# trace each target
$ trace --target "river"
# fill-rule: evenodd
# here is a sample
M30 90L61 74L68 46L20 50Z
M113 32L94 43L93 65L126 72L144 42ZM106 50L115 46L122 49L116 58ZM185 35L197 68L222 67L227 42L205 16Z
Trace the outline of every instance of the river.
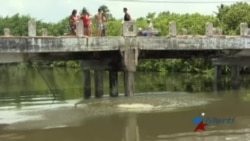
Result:
M135 89L136 93L134 97L124 97L123 91L123 86L122 73L119 74L119 97L115 98L108 97L109 90L108 75L104 74L104 91L106 95L102 98L97 99L93 98L86 100L82 99L83 93L83 75L81 71L75 69L57 68L53 69L49 68L33 68L18 66L0 67L0 141L183 141L250 141L250 101L249 76L244 75L241 80L242 84L239 90L232 90L229 83L229 77L225 77L221 87L221 91L215 92L213 88L213 79L212 75L185 74L169 73L145 73L137 72L135 80L136 82ZM194 118L198 116L208 119L210 122L205 122L204 130L193 131L199 125L194 123ZM234 119L230 122L223 122L229 118Z

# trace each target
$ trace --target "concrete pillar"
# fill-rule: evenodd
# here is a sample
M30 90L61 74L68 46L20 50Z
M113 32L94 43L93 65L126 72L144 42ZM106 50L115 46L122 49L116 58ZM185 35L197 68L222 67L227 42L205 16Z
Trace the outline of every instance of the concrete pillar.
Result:
M109 71L109 80L110 94L111 97L117 97L118 95L118 72L116 71Z
M8 28L4 28L4 36L10 36L10 29Z
M132 71L124 71L124 86L125 96L133 96L134 94L134 72Z
M131 112L128 116L126 123L125 132L125 136L123 140L124 141L140 141L139 128L137 123L137 119L136 114L132 113Z
M223 30L221 28L217 28L217 34L219 35L223 35Z
M90 70L83 70L84 74L84 98L86 98L86 99L91 97L91 79Z
M46 28L42 28L42 36L48 36L48 30Z
M240 26L240 35L243 36L247 36L248 34L249 29L248 28L248 24L246 23L241 23Z
M231 78L232 89L239 89L240 87L240 67L236 65L232 65L234 66L231 66L231 77L232 79Z
M169 23L169 36L174 37L176 37L177 33L177 31L176 22L173 21Z
M188 33L187 29L186 28L182 28L182 35L187 35Z
M217 92L221 90L222 84L222 75L221 77L222 66L220 65L215 65L214 68L214 83L213 84L214 92Z
M76 36L81 37L83 37L84 31L83 25L83 21L81 20L79 20L76 25Z
M28 36L34 37L35 35L36 37L36 21L32 19L28 22Z
M94 72L95 86L95 97L98 98L102 97L104 92L103 89L103 71L101 70L95 70Z
M136 21L125 21L122 25L122 31L121 29L122 36L126 36L124 37L129 36L131 37L132 36L137 36L137 32L138 34L137 30L137 26L135 22Z
M138 59L139 51L138 47L135 47L133 46L137 44L137 42L136 38L132 38L128 37L129 38L125 38L125 46L120 48L120 52L122 56L124 75L124 82L125 92L125 96L130 96L134 95L134 72L136 71L136 67L138 63Z
M213 28L213 32L212 35L222 35L222 31L223 32L221 28Z
M206 29L205 34L207 36L213 36L213 23L209 22L207 22L205 26Z

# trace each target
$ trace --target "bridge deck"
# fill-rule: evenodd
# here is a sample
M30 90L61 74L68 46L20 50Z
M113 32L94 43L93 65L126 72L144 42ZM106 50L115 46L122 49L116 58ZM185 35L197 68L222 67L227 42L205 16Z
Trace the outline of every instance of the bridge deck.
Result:
M66 52L78 52L101 51L113 51L118 50L122 47L132 47L139 48L139 50L191 50L201 50L199 51L208 50L219 50L250 49L250 36L214 36L210 37L206 36L193 36L189 36L163 37L129 37L117 36L95 37L89 37L63 36L54 37L54 36L43 37L39 36L33 37L22 37L12 36L8 37L2 36L0 38L0 53L31 53Z

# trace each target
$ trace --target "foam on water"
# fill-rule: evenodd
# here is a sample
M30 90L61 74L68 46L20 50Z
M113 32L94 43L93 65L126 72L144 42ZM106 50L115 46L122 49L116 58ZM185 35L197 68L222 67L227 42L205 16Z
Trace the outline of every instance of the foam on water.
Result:
M153 110L154 106L149 104L133 103L135 104L121 104L117 105L118 108L129 111L149 111Z
M62 108L70 107L74 107L76 100L69 100L69 101L62 103L58 103L52 104L51 102L48 104L43 105L39 105L42 102L36 102L38 103L32 102L33 105L27 106L20 106L22 107L14 106L6 106L0 107L0 124L12 124L20 122L30 121L41 120L45 120L45 117L39 112L46 110L56 110ZM84 107L87 105L83 105L80 107ZM34 104L39 104L37 105Z
M44 118L40 115L22 115L22 112L14 110L10 110L12 111L0 111L0 124L11 124L19 122L34 120L41 120Z
M60 128L64 128L68 126L66 125L61 125L57 126L48 126L42 129L47 129Z
M121 108L136 109L141 108L146 109L150 109L154 108L154 106L149 104L133 103L135 104L119 104L118 107Z

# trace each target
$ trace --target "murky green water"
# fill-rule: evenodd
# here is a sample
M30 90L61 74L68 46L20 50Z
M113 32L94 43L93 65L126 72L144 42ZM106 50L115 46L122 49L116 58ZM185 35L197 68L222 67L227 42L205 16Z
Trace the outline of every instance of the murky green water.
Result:
M136 73L136 97L123 97L123 85L122 74L119 74L119 87L120 97L116 98L110 98L106 96L100 99L93 99L85 100L81 99L83 92L82 72L76 70L59 68L57 69L41 69L16 67L0 67L0 74L0 141L173 141L221 141L225 140L242 141L250 140L250 108L249 76L242 77L242 87L236 91L230 90L229 78L225 78L223 82L223 90L219 92L213 92L213 88L212 77L208 75L180 74ZM196 125L191 121L194 117L201 114L204 111L205 117L222 118L234 117L234 122L230 124L209 124L205 127L206 131L200 131L194 132ZM105 74L105 93L109 93L108 78Z

